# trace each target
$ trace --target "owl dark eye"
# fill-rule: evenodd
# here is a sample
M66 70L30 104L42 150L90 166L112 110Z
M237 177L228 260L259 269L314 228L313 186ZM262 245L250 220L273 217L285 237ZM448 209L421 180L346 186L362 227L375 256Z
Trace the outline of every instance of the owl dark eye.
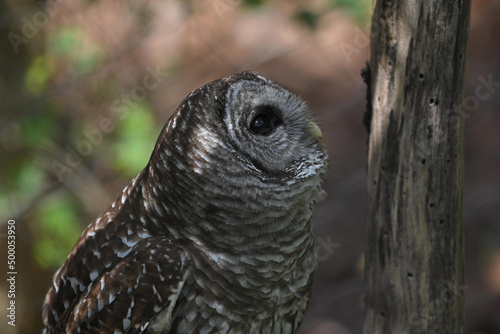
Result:
M277 114L274 107L264 106L259 108L256 115L252 120L250 124L249 130L254 134L266 136L271 134L277 127L283 123Z

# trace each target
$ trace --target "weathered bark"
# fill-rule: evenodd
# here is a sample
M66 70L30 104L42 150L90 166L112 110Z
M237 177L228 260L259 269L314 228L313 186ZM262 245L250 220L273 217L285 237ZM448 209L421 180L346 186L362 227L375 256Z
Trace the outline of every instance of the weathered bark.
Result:
M445 1L413 0L376 0L373 14L371 45L371 99L373 110L369 142L368 185L369 212L368 216L366 260L366 315L364 333L448 333L452 334L463 333L464 312L463 261L464 254L463 229L463 139L465 114L462 107L470 9L470 0Z

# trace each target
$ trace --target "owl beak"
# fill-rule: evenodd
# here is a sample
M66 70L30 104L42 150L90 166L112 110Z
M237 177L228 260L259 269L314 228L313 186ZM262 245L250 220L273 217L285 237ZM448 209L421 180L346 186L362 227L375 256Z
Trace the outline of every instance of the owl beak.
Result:
M321 131L317 124L313 121L309 119L305 122L307 122L307 124L310 134L312 134L321 145L323 144L323 136Z

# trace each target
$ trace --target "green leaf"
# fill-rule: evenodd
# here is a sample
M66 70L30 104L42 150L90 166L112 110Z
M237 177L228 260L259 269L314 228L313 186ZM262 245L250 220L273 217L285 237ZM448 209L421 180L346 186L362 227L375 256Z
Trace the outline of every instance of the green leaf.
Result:
M38 189L42 188L42 186L46 179L46 175L45 171L38 167L33 164L32 161L30 161L23 164L18 172L16 179L16 186L19 191L24 194L29 195L33 195L33 189Z
M25 77L25 84L27 91L34 95L38 95L43 92L47 85L53 73L53 69L52 62L48 59L46 55L41 55L34 58L31 63L27 70Z
M70 73L76 76L82 75L90 72L99 67L104 57L101 48L97 45L90 42L79 28L75 27L66 27L57 31L48 38L47 48L49 53L63 59L68 63Z
M57 31L53 34L49 36L48 41L47 47L48 51L57 55L67 55L72 53L76 48L80 47L83 43L83 36L81 32L75 27L70 27L68 28L64 28Z
M265 1L266 0L244 0L244 5L248 7L258 7L263 5Z
M295 16L297 20L305 25L309 28L314 30L317 26L320 16L316 13L312 11L306 10L300 10Z
M155 124L152 112L147 104L141 103L134 103L129 106L126 116L118 126L116 132L117 136L112 145L113 157L112 165L127 176L134 176L145 167L152 153L157 137L161 130Z
M41 205L37 209L34 216L39 218L38 224L33 227L34 233L37 237L33 246L34 256L39 265L44 268L57 267L62 264L71 250L81 233L76 205L72 199L64 196L63 194L57 194L49 198Z
M45 171L34 163L31 156L30 156L14 161L9 161L10 165L7 169L6 175L9 177L0 181L0 217L6 217L17 213L21 209L38 193L32 189L42 189L47 179L47 175Z
M370 20L370 16L372 9L372 0L330 0L333 5L344 9L352 18L361 23L365 23Z
M27 147L36 148L40 143L40 139L45 139L54 138L57 132L56 119L53 117L47 117L51 115L45 112L44 117L40 115L24 118L21 122L22 134L22 138L23 142Z

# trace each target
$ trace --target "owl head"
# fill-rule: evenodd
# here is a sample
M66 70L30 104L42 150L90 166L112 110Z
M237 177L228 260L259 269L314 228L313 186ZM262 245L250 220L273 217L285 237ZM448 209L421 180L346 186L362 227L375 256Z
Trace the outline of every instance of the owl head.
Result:
M232 174L240 171L261 179L280 181L324 176L327 169L327 156L322 141L322 135L307 104L296 95L274 82L265 78L254 72L244 72L217 80L194 91L186 97L176 112L167 123L157 144L157 148L154 154L161 156L166 164L175 159L175 165L199 175L212 173L217 171Z
M159 138L151 159L146 169L149 180L145 182L150 203L147 205L154 210L167 212L160 220L168 219L176 222L169 224L170 233L180 236L190 235L189 239L203 240L215 244L232 238L235 247L241 243L250 244L249 238L261 236L258 243L273 235L266 232L292 228L300 234L310 222L314 204L322 197L321 180L327 170L327 157L318 126L314 123L312 114L306 103L297 96L276 83L253 72L243 72L210 83L194 91L187 96L167 123Z

